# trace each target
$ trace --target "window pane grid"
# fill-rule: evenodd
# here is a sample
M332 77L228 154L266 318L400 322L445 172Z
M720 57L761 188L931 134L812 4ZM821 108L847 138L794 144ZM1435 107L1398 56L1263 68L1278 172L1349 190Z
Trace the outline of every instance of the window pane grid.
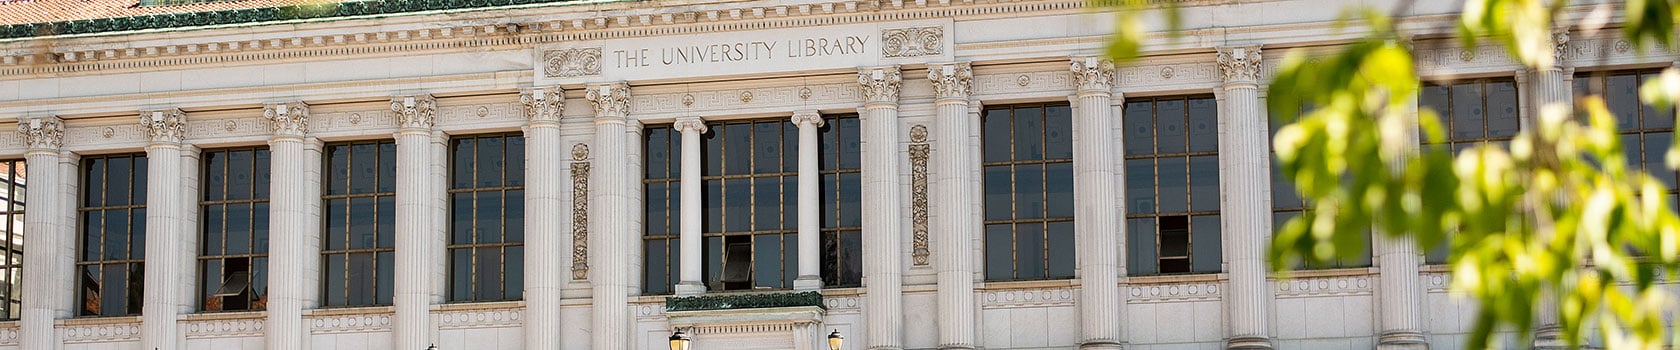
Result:
M1478 145L1491 144L1506 145L1513 138L1521 124L1518 120L1518 96L1516 84L1512 78L1490 78L1438 83L1425 83L1420 91L1419 107L1432 109L1441 117L1446 137L1442 142L1431 142L1425 139L1420 139L1422 147L1442 149L1455 153ZM1442 264L1446 262L1451 242L1448 238L1425 253L1425 264Z
M519 133L498 134L457 137L451 140L450 175L451 240L448 246L450 286L449 299L454 302L521 300L523 291L523 175L524 171L523 138Z
M1676 205L1680 193L1677 189L1676 172L1667 167L1665 158L1673 140L1675 113L1674 109L1660 109L1647 105L1636 89L1659 75L1661 70L1648 69L1604 72L1579 73L1575 78L1575 96L1596 95L1603 97L1607 108L1617 117L1625 160L1630 168L1643 170L1667 186L1667 200L1672 210L1680 207Z
M1215 273L1221 270L1219 223L1219 179L1217 139L1217 106L1213 96L1200 95L1133 99L1128 99L1122 118L1127 140L1125 154L1129 269L1129 275L1154 275L1200 273Z
M1071 110L1069 105L1052 103L991 106L983 113L982 128L983 167L986 208L983 223L985 230L986 280L993 281L1057 279L1073 277L1072 226L1073 219L1072 198Z
M141 312L142 301L145 224L146 159L144 154L85 156L82 161L82 204L79 209L81 238L78 261L76 267L78 276L79 316L116 316L135 315Z
M325 227L323 234L323 305L331 307L391 305L393 289L395 190L395 142L390 140L333 143L326 144L323 160L326 177L323 214Z
M717 202L716 209L704 216L703 242L720 242L723 266L706 266L722 274L707 281L711 290L754 289L785 289L791 287L792 281L787 271L796 271L796 250L782 249L783 242L796 240L795 213L787 213L783 201L797 201L784 184L797 182L795 164L780 164L786 159L781 152L797 152L781 149L787 137L797 140L798 128L784 119L778 118L773 120L708 123L705 168L719 170L702 175L707 203ZM730 271L723 270L743 265Z
M644 237L644 293L656 295L672 293L671 288L680 281L680 251L679 238L680 220L681 133L670 125L646 127L643 139L647 165L643 183L645 204Z
M1276 156L1276 150L1269 143L1268 147L1272 154L1271 161L1273 221L1273 227L1274 231L1282 227L1292 218L1297 217L1310 210L1309 205L1304 199L1300 198L1292 181L1284 177L1279 160ZM1372 252L1368 246L1355 256L1347 257L1339 256L1321 265L1296 264L1295 269L1316 269L1370 267L1371 263L1371 256ZM1282 123L1274 123L1271 127L1270 137L1275 138L1276 130L1285 124L1295 122L1312 110L1312 107L1303 103L1297 114ZM1366 229L1362 234L1370 241L1371 231Z
M200 299L203 311L244 310L260 310L266 306L266 262L268 247L268 196L270 157L267 148L255 147L216 150L203 152L200 180L204 182L200 203L200 241L198 265L201 282Z
M0 208L0 215L4 215L6 239L0 243L0 254L4 255L0 262L0 278L4 278L5 283L0 283L0 320L15 320L20 318L21 308L21 273L23 261L23 245L25 238L24 225L27 178L26 160L7 160L0 162L0 181L4 181L6 206Z

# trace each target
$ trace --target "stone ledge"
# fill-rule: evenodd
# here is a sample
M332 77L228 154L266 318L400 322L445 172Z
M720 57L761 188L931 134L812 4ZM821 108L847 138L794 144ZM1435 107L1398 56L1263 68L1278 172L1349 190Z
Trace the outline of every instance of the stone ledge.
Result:
M673 314L678 312L724 310L805 307L823 308L822 293L810 291L805 292L740 293L736 294L714 294L686 297L670 297L666 299L666 311Z

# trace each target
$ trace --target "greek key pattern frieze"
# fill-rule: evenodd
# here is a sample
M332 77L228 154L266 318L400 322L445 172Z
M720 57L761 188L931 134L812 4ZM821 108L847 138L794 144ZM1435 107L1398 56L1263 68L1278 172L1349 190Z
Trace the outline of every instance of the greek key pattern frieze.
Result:
M558 50L546 50L543 55L544 75L551 78L564 78L596 76L601 74L601 48L597 47L573 48Z
M913 143L908 146L912 174L911 193L913 238L912 243L912 253L914 266L927 266L930 253L929 246L929 238L928 177L927 169L930 153L930 146L927 142L927 133L925 125L916 125L911 128L911 139Z
M588 263L589 189L590 163L586 161L589 151L586 145L580 143L574 145L572 154L574 161L571 165L570 172L573 188L572 230L573 240L573 258L572 275L574 280L583 280L587 279L589 267Z
M1218 70L1217 65L1211 62L1201 63L1187 63L1171 63L1147 65L1128 65L1117 70L1118 83L1121 89L1128 92L1172 89L1176 88L1181 89L1187 86L1205 86L1212 87L1223 83L1222 77Z
M751 89L753 96L751 103L752 107L769 109L840 104L860 104L864 98L863 92L855 83L837 83L796 86L782 86ZM641 95L632 96L631 107L640 116L674 113L694 113L718 110L739 110L743 104L741 97L744 90L738 89L727 89Z
M1022 73L1007 73L978 75L974 77L973 95L980 97L1009 94L1032 93L1041 93L1055 91L1069 91L1075 88L1075 84L1073 76L1062 70L1054 71L1041 71Z

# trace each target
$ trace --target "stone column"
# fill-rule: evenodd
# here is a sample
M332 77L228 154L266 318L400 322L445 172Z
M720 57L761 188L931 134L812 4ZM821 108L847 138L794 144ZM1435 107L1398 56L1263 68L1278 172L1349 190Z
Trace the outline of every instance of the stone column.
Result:
M823 288L820 269L820 248L821 242L820 202L819 133L818 129L826 123L816 110L796 111L790 120L799 128L798 161L798 227L798 276L794 283L794 290L799 291L815 291Z
M426 199L431 202L432 222L429 238L428 257L432 263L430 283L430 304L441 304L446 302L446 292L448 288L447 243L449 221L448 183L449 169L449 135L445 132L434 130L431 137L430 148L430 165L431 191L427 192ZM433 337L428 343L437 343L436 334L428 325L428 332Z
M560 140L560 122L564 106L564 92L558 86L529 88L521 94L521 100L525 107L527 122L523 129L526 142L525 178L537 181L526 181L525 194L526 213L536 213L525 217L526 254L524 264L525 298L527 309L525 319L525 349L559 349L561 342L557 330L561 328L562 297L561 292L564 282L562 258L570 255L560 242L562 210L561 202L562 182L554 181L562 172L563 149Z
M186 117L179 109L143 112L139 115L141 128L146 132L149 142L145 148L149 163L147 187L148 200L145 249L149 252L145 264L143 305L142 348L179 349L177 333L178 306L185 298L178 287L180 278L183 254L177 246L185 234L182 226L183 206L177 204L189 198L182 198L183 177L181 164Z
M1224 200L1221 204L1223 237L1229 278L1226 302L1230 328L1227 349L1272 349L1268 333L1269 290L1265 286L1268 271L1265 256L1270 243L1269 200L1260 189L1269 186L1267 134L1267 119L1259 104L1258 83L1261 70L1261 56L1259 46L1218 48L1217 62L1224 80L1223 89L1225 105L1221 107L1219 154Z
M72 265L73 254L60 256L59 248L73 241L74 234L64 234L74 229L72 222L63 221L62 203L75 203L74 196L64 196L58 188L76 177L55 176L59 168L60 154L64 133L63 121L54 115L20 120L18 132L28 148L26 152L26 169L30 175L26 180L31 190L25 195L31 215L26 215L24 226L25 240L21 321L19 323L19 343L23 349L54 349L59 346L54 331L55 319L70 317L69 289L55 290L60 284L56 280L73 280L57 273Z
M297 256L302 262L304 272L300 294L303 309L311 309L319 307L321 303L322 258L321 253L323 226L322 190L323 158L324 143L316 137L305 137L304 142L303 187L305 205L302 210L306 221L303 230L298 232L304 239ZM308 329L304 328L302 336L308 337Z
M179 161L180 172L181 176L178 201L175 205L179 207L178 222L180 233L179 240L172 243L172 255L176 255L177 270L175 283L177 297L175 305L178 314L191 314L198 310L199 292L204 288L198 277L197 258L200 251L199 244L201 234L199 230L199 199L201 195L200 164L202 157L202 149L189 144L183 144Z
M967 171L969 118L969 98L973 76L969 62L928 64L928 78L934 87L936 111L935 127L931 131L933 151L939 155L930 157L934 218L930 223L934 244L935 266L937 270L939 327L939 348L944 349L973 349L975 332L974 269L968 252L972 249L972 237L978 233L970 230L971 208L974 193L967 189L971 174Z
M1554 65L1537 69L1533 82L1536 93L1529 95L1534 97L1535 107L1520 127L1528 131L1538 127L1538 117L1550 108L1560 109L1560 113L1572 113L1573 94L1571 82L1574 69L1564 62L1569 53L1568 44L1569 37L1567 28L1552 32ZM1563 338L1559 322L1558 300L1555 293L1543 293L1535 311L1533 349L1569 349L1568 341Z
M1423 297L1423 287L1420 282L1419 269L1422 259L1415 241L1408 237L1393 237L1382 233L1381 228L1374 228L1373 237L1375 241L1374 261L1379 270L1379 292L1380 333L1377 348L1387 350L1420 350L1429 348L1423 332L1421 306L1425 301ZM1383 150L1389 152L1416 153L1419 143L1416 128L1407 128L1403 130L1410 139L1405 148ZM1417 98L1415 94L1409 98L1406 125L1416 125ZM1405 167L1399 165L1390 167L1392 172L1403 172Z
M645 199L642 182L645 178L645 171L643 153L644 127L639 119L626 118L623 144L625 155L620 162L624 164L622 186L622 193L626 198L625 204L620 210L628 220L624 224L626 228L614 249L624 254L619 259L625 264L625 290L628 296L637 296L641 294L645 270L644 251L641 237L645 237Z
M1122 215L1112 204L1120 195L1115 184L1114 139L1113 89L1115 65L1110 61L1096 57L1080 57L1072 59L1071 70L1078 89L1074 98L1076 105L1073 121L1075 192L1077 258L1081 283L1080 295L1082 332L1081 349L1120 349L1123 343L1121 336L1122 298L1118 284L1120 254L1119 239L1124 233L1119 229L1118 218Z
M862 165L860 170L863 214L862 223L865 300L868 350L895 350L903 348L903 327L901 237L899 221L901 217L897 137L899 92L901 84L900 67L894 66L860 69L858 81L863 87L866 102L861 109Z
M394 349L424 349L431 344L430 337L429 306L431 301L432 269L433 221L427 218L434 215L432 194L434 186L431 174L432 133L435 122L435 100L429 95L395 97L390 104L397 123L396 199L394 289L394 323L392 327Z
M706 290L702 274L702 183L701 135L709 130L700 117L685 117L677 119L673 126L682 134L680 173L679 242L680 246L679 283L673 287L676 295L685 296L703 294Z
M624 258L630 245L625 241L638 237L627 237L629 220L604 220L589 220L588 245L594 249L589 256L590 273L589 278L593 288L593 323L591 327L591 342L594 349L629 349L629 319L627 314L628 274ZM617 82L590 86L586 94L595 111L595 158L602 161L595 162L589 181L593 183L589 201L594 213L611 213L629 208L631 198L625 192L629 187L626 160L628 154L626 147L633 146L625 137L630 96L627 83Z
M307 307L305 286L297 282L319 278L308 273L306 266L308 261L321 259L316 255L304 255L307 235L294 233L306 232L310 221L308 207L311 199L305 191L300 191L308 186L304 164L308 161L305 146L308 135L308 106L302 102L265 105L264 117L271 123L273 134L268 143L271 156L271 163L279 166L271 166L270 203L270 231L286 234L270 235L269 294L266 310L266 349L301 349L307 340L301 312Z

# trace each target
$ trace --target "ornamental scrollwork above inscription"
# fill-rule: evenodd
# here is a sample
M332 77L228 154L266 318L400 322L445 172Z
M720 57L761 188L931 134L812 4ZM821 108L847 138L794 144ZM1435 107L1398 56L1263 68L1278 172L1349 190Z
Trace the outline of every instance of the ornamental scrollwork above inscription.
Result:
M574 48L559 50L546 50L543 55L544 75L551 78L565 78L601 75L601 48L593 47L589 48Z
M930 145L926 142L927 131L924 125L916 125L911 128L910 136L913 143L909 146L912 175L912 218L913 238L912 243L913 249L912 254L914 265L919 266L928 266L928 258L930 254L928 232L929 222L927 165L929 161L930 151Z
M933 27L918 27L887 29L882 31L882 54L884 58L901 58L939 55L943 54L944 34L942 27L935 26Z

